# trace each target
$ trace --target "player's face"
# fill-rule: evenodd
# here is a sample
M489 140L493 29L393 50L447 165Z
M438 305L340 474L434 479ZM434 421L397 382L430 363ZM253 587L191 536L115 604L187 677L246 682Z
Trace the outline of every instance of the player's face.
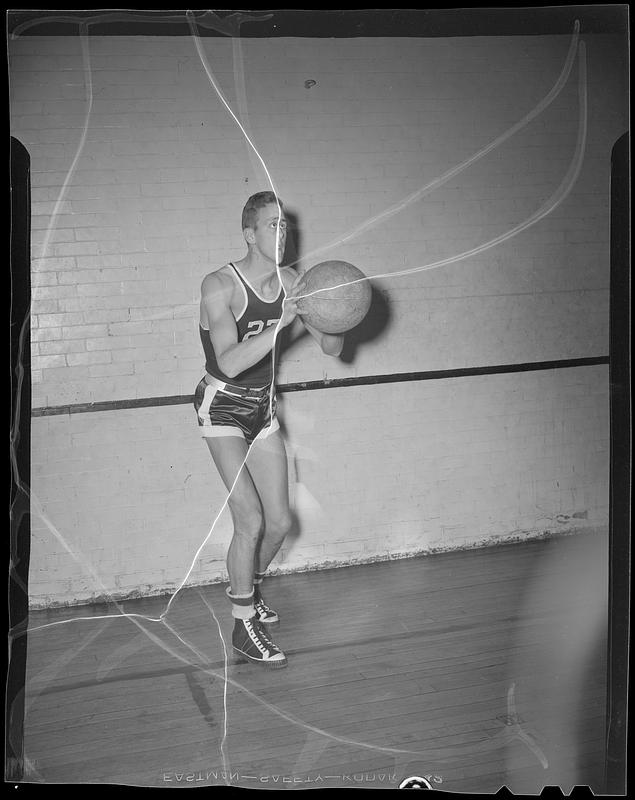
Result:
M259 209L256 227L253 231L256 246L262 255L275 263L280 263L284 254L286 240L287 226L283 211L281 216L276 202Z

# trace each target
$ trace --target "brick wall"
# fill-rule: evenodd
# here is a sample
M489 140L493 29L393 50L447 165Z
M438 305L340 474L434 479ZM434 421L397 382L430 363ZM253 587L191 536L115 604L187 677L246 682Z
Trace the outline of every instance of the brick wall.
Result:
M174 37L89 37L90 73L85 70L78 37L22 37L10 43L11 132L25 144L32 157L33 242L32 371L34 406L191 393L203 370L196 322L200 281L209 270L244 253L239 214L246 196L267 186L262 169L208 82L191 39ZM570 38L559 36L446 39L243 40L241 65L229 39L204 39L205 51L218 82L253 138L298 226L289 253L297 252L306 266L328 257L350 260L371 276L421 266L475 247L513 227L540 207L562 180L574 151L577 129L577 67L554 104L504 145L434 192L348 242L340 241L351 231L478 151L524 116L554 85L565 59ZM609 161L612 144L627 127L624 65L611 36L588 36L589 138L582 173L568 199L552 214L522 234L474 258L405 277L377 279L373 329L344 363L324 358L306 338L295 343L284 356L278 379L290 381L600 355L607 353L609 250ZM206 448L198 439L191 410L184 406L33 420L33 490L61 532L78 537L85 557L97 565L109 592L172 587L219 498ZM426 423L396 440L374 416L373 437L360 439L360 462L382 444L390 450L394 474L360 470L358 497L390 495L369 517L373 528L350 537L345 495L331 486L330 451L322 451L299 493L306 502L342 510L325 528L305 526L285 564L313 564L354 559L393 552L490 540L494 535L547 529L540 511L512 511L508 501L492 508L489 528L441 500L443 493L475 486L469 462L441 461L443 481L434 480L406 444L436 460L446 458L437 428ZM508 378L510 397L520 408L500 407L496 378L475 379L466 396L480 395L475 411L487 420L493 407L510 416L534 461L481 489L498 497L539 493L548 519L569 508L606 520L605 448L597 438L589 453L574 446L575 422L591 396L598 427L584 435L604 436L607 387L605 370L582 370L575 391L550 374ZM34 597L63 601L94 597L100 592L42 528L33 551ZM431 384L342 390L337 407L346 431L359 430L360 409L411 393L415 417ZM335 390L285 398L290 419L303 419L294 448L316 448L300 440L305 428L335 437L336 419L323 413ZM428 529L425 516L395 522L393 505L417 509L415 488L399 489L404 474L421 471L422 483L435 488L428 502L446 510ZM453 433L465 414L450 381L438 384ZM560 453L567 468L556 474L555 494L542 485L541 467ZM200 580L217 578L224 556L222 545L191 576ZM490 425L465 429L463 446L486 448ZM548 436L553 426L570 427L566 459ZM536 410L522 395L545 388L545 404ZM177 480L165 461L175 458L187 458ZM157 542L157 562L147 563L148 541ZM498 451L498 463L505 464L505 447L494 437ZM241 66L245 75L245 96L237 89ZM87 122L84 146L68 178ZM93 90L88 118L87 86Z
M271 570L288 571L500 542L605 525L608 518L608 371L605 366L326 390L282 395L279 411L287 440L291 496L296 524ZM34 606L60 602L174 590L190 571L188 585L225 579L225 555L232 531L229 513L223 510L226 493L205 446L192 429L196 416L189 405L35 418L33 422L33 491L46 515L32 517L31 598ZM194 556L221 514L199 558Z

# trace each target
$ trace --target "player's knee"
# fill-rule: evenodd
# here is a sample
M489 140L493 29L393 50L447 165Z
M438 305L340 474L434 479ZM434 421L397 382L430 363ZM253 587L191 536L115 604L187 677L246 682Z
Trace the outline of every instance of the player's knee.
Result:
M231 508L234 524L235 532L240 535L254 540L259 537L263 527L263 518L261 510L255 506L240 504L233 504Z
M267 519L267 531L279 535L285 535L290 531L293 522L291 514L289 510L281 511L274 516Z

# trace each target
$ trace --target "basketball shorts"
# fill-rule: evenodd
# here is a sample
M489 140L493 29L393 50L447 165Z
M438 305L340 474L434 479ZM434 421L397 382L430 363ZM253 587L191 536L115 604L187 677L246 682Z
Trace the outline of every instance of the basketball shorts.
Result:
M257 439L265 438L279 429L279 424L276 415L276 400L275 395L271 398L271 387L267 386L255 389L228 384L207 375L197 385L194 396L194 406L197 413L198 423L203 437L242 436L249 445Z

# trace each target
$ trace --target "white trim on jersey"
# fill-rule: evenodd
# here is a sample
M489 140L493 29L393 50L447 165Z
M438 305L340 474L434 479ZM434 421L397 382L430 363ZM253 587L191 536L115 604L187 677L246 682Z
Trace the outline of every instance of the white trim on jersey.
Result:
M235 280L241 288L244 298L244 305L241 311L235 318L237 323L238 323L244 314L247 309L248 305L248 296L246 288L240 278L242 277L241 274L237 268L232 262L228 262L228 264L232 269L232 274Z
M268 299L262 296L245 277L242 273L237 267L237 266L230 262L237 274L242 280L247 285L257 298L261 300L264 304L272 304L278 301L283 290L282 283L278 294L272 299ZM243 285L243 289L245 288ZM246 289L245 292L246 295Z

